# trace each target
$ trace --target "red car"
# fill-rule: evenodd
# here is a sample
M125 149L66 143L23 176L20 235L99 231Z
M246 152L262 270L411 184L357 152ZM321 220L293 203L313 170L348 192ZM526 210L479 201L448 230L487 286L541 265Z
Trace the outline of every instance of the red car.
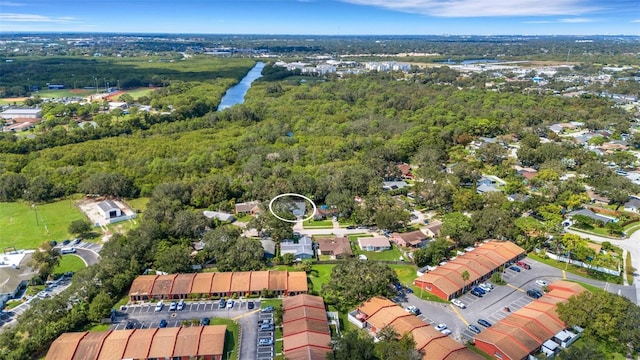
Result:
M524 262L519 261L519 262L514 263L518 266L528 270L532 267Z

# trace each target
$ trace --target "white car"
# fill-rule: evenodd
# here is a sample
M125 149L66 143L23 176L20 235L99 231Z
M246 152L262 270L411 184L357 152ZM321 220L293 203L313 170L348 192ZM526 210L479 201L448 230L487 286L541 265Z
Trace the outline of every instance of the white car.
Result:
M451 302L456 306L462 309L464 309L466 308L466 304L465 304L461 301L457 299L452 299Z
M441 323L435 326L436 330L441 331L441 332L446 329L447 329L447 325L443 323Z
M449 335L453 332L452 331L448 329L444 329L440 331L440 332L445 335Z
M490 292L492 290L491 287L486 284L482 283L483 284L479 284L478 287L487 292Z
M548 283L546 281L542 280L536 280L535 283L540 286L543 287L548 286Z

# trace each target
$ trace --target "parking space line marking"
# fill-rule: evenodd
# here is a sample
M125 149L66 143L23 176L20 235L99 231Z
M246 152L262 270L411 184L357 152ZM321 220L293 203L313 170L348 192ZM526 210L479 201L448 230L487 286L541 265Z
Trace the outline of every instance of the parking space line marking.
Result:
M464 322L467 327L469 324L462 316L460 313L453 304L449 304L449 305L460 319Z
M506 284L509 286L519 291L524 292L524 290L515 286L511 284Z

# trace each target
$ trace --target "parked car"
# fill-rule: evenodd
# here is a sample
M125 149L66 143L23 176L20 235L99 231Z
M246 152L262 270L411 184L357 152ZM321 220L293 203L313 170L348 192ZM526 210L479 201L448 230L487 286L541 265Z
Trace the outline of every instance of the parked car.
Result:
M227 301L227 303L226 308L230 309L234 307L235 304L234 300L231 300Z
M479 334L481 331L481 329L475 325L471 324L469 326L468 324L468 329L473 332L477 334Z
M132 321L127 321L126 326L125 324L125 329L134 329L135 327L135 323Z
M80 243L82 239L80 238L75 238L71 243L72 245L76 245Z
M457 299L452 299L451 302L456 306L462 309L464 309L466 308L466 304L465 304L461 301Z
M530 297L531 297L535 299L541 298L543 294L536 290L532 289L530 290L529 290L525 293Z
M481 325L485 327L491 327L492 325L491 323L486 320L482 319L479 319L477 322Z
M265 313L272 312L274 311L274 307L272 306L267 306L263 308L262 307L261 312Z
M548 283L546 281L542 280L536 280L535 283L540 286L543 287L549 286L548 285Z
M226 307L226 300L224 299L220 299L219 304L219 309L222 309Z
M258 345L261 346L269 346L273 344L273 340L270 338L260 338L258 342Z
M166 328L167 326L167 320L163 319L162 319L159 324L158 327L161 328Z
M56 245L58 244L57 241L53 240L52 240L51 239L50 244L52 247L58 246Z
M267 324L262 324L259 326L259 330L262 331L273 331L274 329L274 328L273 324L269 324L271 323Z
M354 225L349 225L345 228L348 229L356 229L356 226Z
M482 283L477 286L486 292L490 292L492 290L491 286L490 286L485 283Z
M255 303L253 301L249 301L247 304L247 308L250 310L255 308Z
M176 311L177 307L177 303L175 302L171 302L169 307L169 311Z
M182 311L184 308L185 303L183 299L182 299L178 302L177 306L177 310L179 311Z
M447 329L447 325L443 323L442 323L435 325L436 330L441 331L445 329Z
M68 245L71 241L72 240L66 239L62 242L63 247L64 246Z
M160 302L156 304L155 308L155 312L159 312L162 311L164 304L161 300Z
M520 261L515 263L516 265L528 270L532 269L530 268L532 267L528 264L524 262Z
M519 272L521 271L520 268L519 268L516 266L510 266L509 269L515 271L515 272Z
M474 290L473 289L470 293L475 296L478 297L482 297L484 296L480 293Z
M476 291L477 292L478 292L483 295L486 294L486 291L484 290L478 286L476 287L475 287L472 289Z
M200 324L203 326L208 326L210 323L210 319L206 317L201 319Z
M441 331L440 332L445 335L449 335L453 332L452 331L448 329L445 329Z

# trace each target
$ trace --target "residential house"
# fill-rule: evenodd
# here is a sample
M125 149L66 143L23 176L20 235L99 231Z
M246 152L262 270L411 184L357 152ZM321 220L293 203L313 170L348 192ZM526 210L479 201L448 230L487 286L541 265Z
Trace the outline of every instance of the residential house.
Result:
M535 169L528 167L523 167L515 165L513 168L515 169L517 174L522 176L528 180L532 179L537 173L538 171Z
M598 194L591 190L589 190L586 192L589 197L592 204L607 205L612 201L607 197L603 195Z
M316 212L314 215L314 220L318 221L323 220L324 220L328 217L332 217L337 215L338 213L338 209L334 207L329 207L325 205L324 205L317 207Z
M433 238L437 237L440 233L442 228L442 221L438 220L431 220L426 226L421 229L427 236Z
M386 191L396 190L404 188L408 186L410 186L404 181L384 181L383 184L383 190Z
M314 258L315 254L311 237L307 236L302 236L296 242L293 240L288 240L281 242L281 256L289 253L294 255L295 259L307 259Z
M0 263L0 309L4 307L4 303L8 300L16 298L27 285L28 281L38 273L28 265L31 258L31 251L23 256L18 262L17 264L12 264L11 261L3 260Z
M265 258L271 258L275 257L276 251L276 243L274 240L270 239L263 239L262 238L261 243L264 250L264 254Z
M353 256L353 252L351 248L351 243L347 237L336 237L326 238L317 238L316 241L318 245L318 249L321 255L328 255L334 258L342 258L349 257Z
M390 240L400 246L408 247L417 248L423 247L426 243L428 238L422 231L416 230L418 231L414 231L406 233L399 233L395 232L391 234Z
M411 171L412 169L410 165L406 163L401 163L403 164L398 164L397 167L400 171L402 175L402 178L407 179L413 179L413 175Z
M233 214L222 212L215 211L211 211L205 210L207 211L203 211L203 215L206 217L210 219L215 219L219 220L223 222L231 222L235 221L235 216L234 218Z
M500 185L504 185L507 183L502 180L494 176L483 176L476 182L476 191L480 194L488 192L497 192L502 191L496 186Z
M257 201L244 202L235 204L235 213L238 214L247 214L254 215L260 211L259 204L260 206L260 202L256 200Z
M624 209L625 211L634 212L640 212L640 198L634 196L630 196L628 200L624 205Z
M359 247L362 251L380 251L387 250L391 249L391 245L389 241L386 237L382 236L375 237L361 237L357 239Z
M580 215L585 216L595 221L598 221L604 223L602 224L606 224L608 223L616 220L615 218L596 213L589 209L580 209L568 213L566 217L571 218L576 215ZM566 226L566 222L565 220L565 224Z

